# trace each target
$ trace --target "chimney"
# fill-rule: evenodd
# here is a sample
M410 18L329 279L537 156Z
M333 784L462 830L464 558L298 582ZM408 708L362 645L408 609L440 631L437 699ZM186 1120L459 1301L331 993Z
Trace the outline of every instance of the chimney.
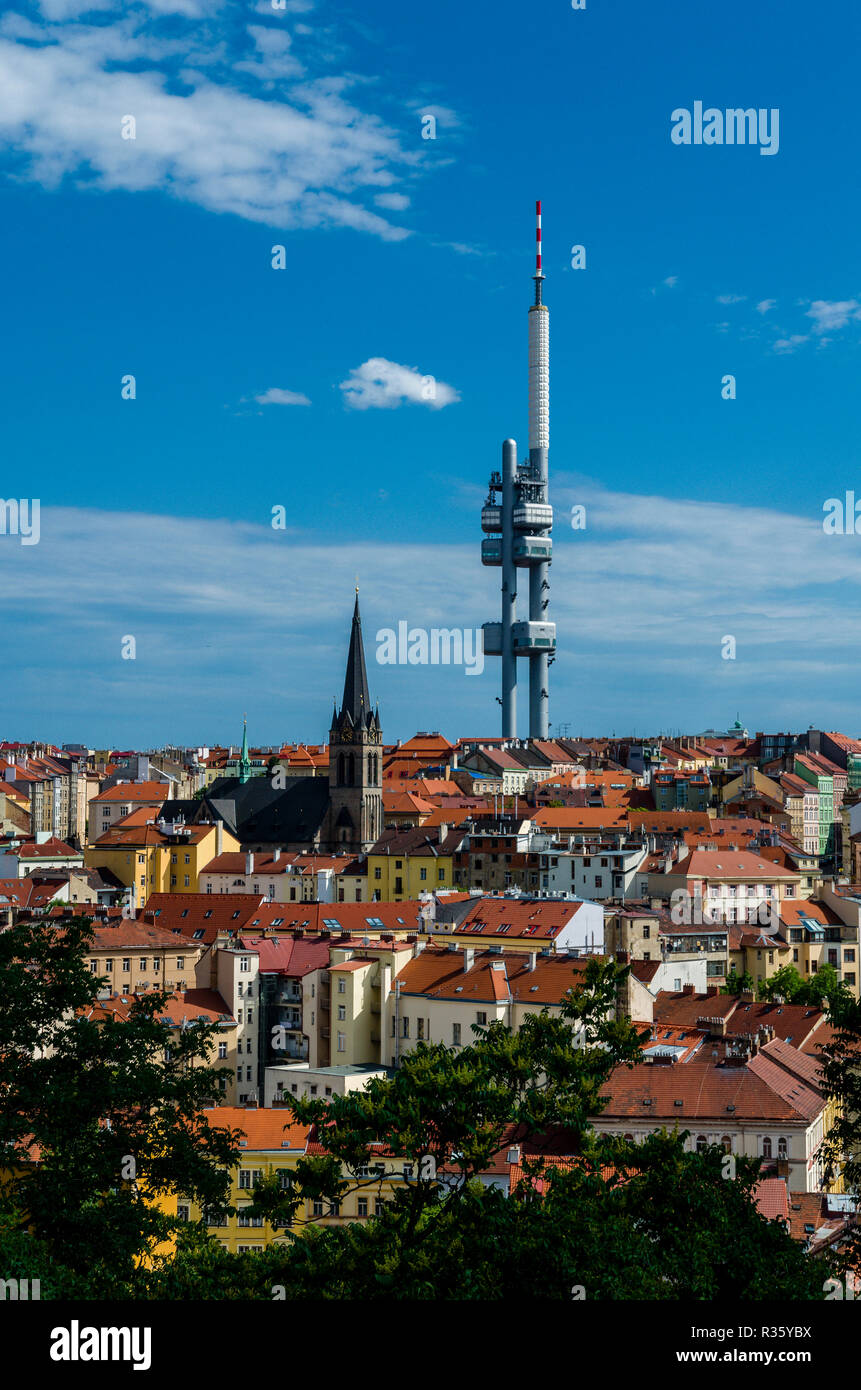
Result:
M279 862L282 849L278 848L273 851L272 856L272 860L275 864Z
M463 951L464 965L464 973L468 972L472 967L475 953L474 948L469 947L465 947Z
M247 852L245 858L245 872L246 876L252 875L254 871L254 856L253 852Z
M535 970L537 958L537 951L530 951L528 954L528 969L530 972Z
M742 1002L750 1003L755 1002L755 991L747 989L749 990L742 990L739 997Z
M223 851L223 822L219 818L216 823L216 856L220 856Z
M695 992L695 988L694 984L690 983L686 983L683 987L682 991L683 995L693 995Z

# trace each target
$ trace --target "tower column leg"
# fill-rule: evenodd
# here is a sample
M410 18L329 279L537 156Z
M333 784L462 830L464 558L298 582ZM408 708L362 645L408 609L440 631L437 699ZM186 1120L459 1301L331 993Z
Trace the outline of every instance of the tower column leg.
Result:
M503 442L502 459L502 601L501 624L502 668L502 737L516 738L516 656L513 645L513 625L516 620L516 589L517 579L513 553L514 528L513 523L514 494L517 462L516 442L510 439Z

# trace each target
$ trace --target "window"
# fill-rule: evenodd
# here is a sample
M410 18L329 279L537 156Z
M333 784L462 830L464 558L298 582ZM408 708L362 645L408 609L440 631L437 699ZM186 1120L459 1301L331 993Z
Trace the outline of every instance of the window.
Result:
M708 1147L706 1137L703 1135L698 1135L696 1141L696 1150L699 1154L705 1152L706 1148Z
M478 1011L476 1014L476 1020L477 1024L481 1025L485 1025L487 1020L486 1012Z
M223 1041L218 1043L218 1056L219 1060L224 1060L227 1056L227 1043Z
M185 865L190 863L190 855L185 853L184 857L184 861Z
M345 1005L341 1004L338 1007L338 1021L344 1021L346 1017L346 1009Z
M402 1020L402 1036L404 1039L408 1039L410 1035L409 1028L409 1018L405 1015Z
M238 1222L239 1227L262 1227L264 1220L263 1216L252 1215L243 1211L239 1211Z
M729 1135L725 1135L720 1139L721 1147L725 1153L731 1153L732 1149L732 1142Z
M359 1198L357 1202L357 1215L361 1218L366 1218L368 1215L368 1202L367 1198Z
M184 957L177 957L176 964L178 970L184 970Z
M375 1201L375 1215L379 1217L382 1213L384 1208L384 1200L378 1197Z
M247 1010L247 1023L250 1024L253 1022L253 1009L249 1007Z
M345 1052L346 1050L345 1034L339 1031L337 1037L337 1052Z
M342 994L345 993L345 981L341 978L339 978L338 983L338 993Z
M317 1217L323 1217L323 1203L321 1199L314 1199L312 1203L312 1216Z
M770 1137L764 1137L762 1141L762 1157L768 1159L772 1159L772 1141Z
M139 963L139 969L142 971L146 971L147 967L147 958L140 958Z
M123 958L122 963L122 971L127 974L130 970L130 958Z
M423 866L420 870L420 879L423 881L427 879L427 870Z
M417 1021L417 1040L424 1040L425 1032L425 1020L420 1017Z
M190 1220L190 1210L188 1204L177 1204L177 1220L187 1222Z
M243 972L248 972L250 968L250 959L247 955L240 958L240 970Z
M185 874L184 877L184 887L190 887L190 880L189 875Z
M279 1175L279 1187L281 1191L290 1189L292 1181L292 1173L288 1170L280 1170Z
M456 1022L452 1026L452 1042L454 1046L461 1046L461 1024Z
M90 968L90 972L94 974L97 973L97 961L92 959L89 963Z
M778 1160L786 1160L788 1156L788 1148L787 1139L784 1137L778 1137Z

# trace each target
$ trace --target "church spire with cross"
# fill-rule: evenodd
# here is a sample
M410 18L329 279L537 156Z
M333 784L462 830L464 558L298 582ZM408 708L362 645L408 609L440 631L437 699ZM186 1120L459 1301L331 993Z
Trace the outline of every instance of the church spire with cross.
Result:
M367 851L381 835L383 827L382 789L382 743L378 712L371 705L364 649L357 585L348 650L341 709L334 711L329 740L329 776L330 798L329 828L326 838L330 847L354 853Z
M348 715L354 728L367 724L368 717L372 712L369 694L357 584L346 670L342 703L339 720L340 725Z
M250 778L252 774L251 762L249 755L247 733L247 719L244 714L243 721L243 737L239 763L239 779L242 784L246 783Z

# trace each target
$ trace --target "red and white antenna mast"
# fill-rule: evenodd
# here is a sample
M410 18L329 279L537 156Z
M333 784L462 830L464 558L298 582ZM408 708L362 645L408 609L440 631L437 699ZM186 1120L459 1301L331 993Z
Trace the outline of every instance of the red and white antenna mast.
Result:
M536 287L535 294L535 305L541 305L541 282L544 277L542 269L542 248L541 243L542 239L541 224L541 200L536 200L536 272L534 278Z

